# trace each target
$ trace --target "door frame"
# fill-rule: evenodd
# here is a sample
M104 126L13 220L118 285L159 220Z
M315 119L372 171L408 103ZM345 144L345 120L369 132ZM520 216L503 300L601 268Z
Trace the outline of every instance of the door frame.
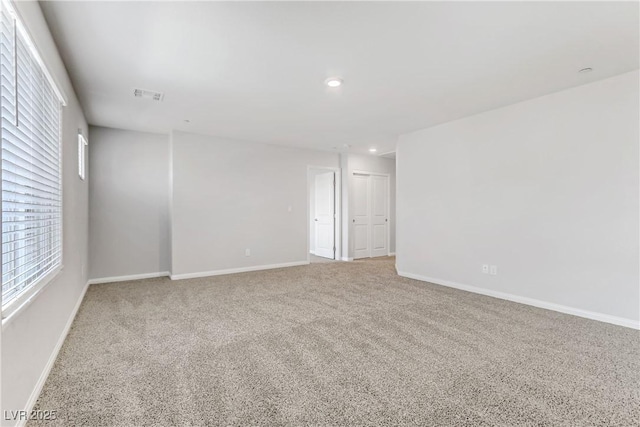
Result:
M390 216L391 208L390 204L391 198L390 190L391 184L391 174L389 173L373 172L361 170L352 170L351 175L359 174L360 175L368 175L383 176L387 178L387 217L389 220L387 223L387 256L391 256L390 245L391 217ZM370 245L369 250L369 258L371 258L372 252L372 245ZM352 230L350 230L350 234L353 235ZM351 222L349 222L349 227L351 227Z
M334 222L334 232L335 260L340 260L342 256L342 225L341 216L342 212L341 205L342 195L341 172L341 168L321 166L307 165L307 203L306 207L307 241L307 260L310 264L311 257L310 248L311 235L310 218L311 193L310 191L311 177L310 170L321 170L329 172L334 172L335 179L334 198L334 207L335 211Z

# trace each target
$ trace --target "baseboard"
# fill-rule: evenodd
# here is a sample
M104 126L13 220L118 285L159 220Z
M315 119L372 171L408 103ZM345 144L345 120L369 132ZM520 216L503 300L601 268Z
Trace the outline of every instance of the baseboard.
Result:
M389 251L388 256L396 256L396 253L394 252L390 252Z
M171 280L177 280L195 278L214 276L247 272L265 270L289 267L306 265L310 265L308 259L303 261L292 262L286 263L274 264L245 267L209 271L192 273L174 274L170 275Z
M33 408L52 369L61 348L68 334L74 320L88 288L90 282L87 282L84 287L81 294L72 311L55 347L36 384L29 398L25 407L28 414L30 413ZM22 426L26 425L27 420L21 420L15 426Z
M352 261L355 259L352 257L342 257L341 260L344 261Z
M119 276L100 278L90 279L88 284L96 284L117 282L137 280L152 278L165 277L170 276L170 272L156 272L154 273L148 273L131 275L123 276Z
M411 273L398 271L398 275L409 278L479 294L528 305L594 320L640 330L640 322L630 319L605 314L576 308L535 299L511 294L458 283L451 281L418 275Z

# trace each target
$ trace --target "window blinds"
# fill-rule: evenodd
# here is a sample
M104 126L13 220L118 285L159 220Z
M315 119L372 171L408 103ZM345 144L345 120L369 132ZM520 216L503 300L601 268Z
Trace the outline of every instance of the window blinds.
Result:
M61 267L62 253L62 203L60 134L61 104L57 89L53 87L38 55L9 4L2 0L0 39L0 81L2 162L2 311L29 296L28 292Z

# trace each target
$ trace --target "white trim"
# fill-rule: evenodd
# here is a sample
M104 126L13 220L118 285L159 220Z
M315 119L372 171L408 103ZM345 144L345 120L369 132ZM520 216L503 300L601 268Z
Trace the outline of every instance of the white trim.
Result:
M380 172L375 172L360 170L352 170L352 174L364 175L368 175L383 176L390 177L390 173Z
M395 158L384 157L390 154L396 154L397 149L395 149L393 150L378 154L377 157L382 157L387 158L393 160L395 160Z
M523 304L550 310L594 320L640 330L640 322L635 320L605 314L576 308L535 299L487 289L446 280L417 275L412 273L398 271L398 275L404 277L471 292Z
M396 256L396 253L394 252L388 252L388 256Z
M165 272L160 272L139 274L122 276L118 276L101 278L90 279L88 283L91 284L97 284L117 282L138 280L150 278L167 277L171 274L167 271Z
M25 408L28 414L30 413L34 406L51 371L61 348L68 334L88 288L90 282L87 282L84 287L80 296L76 303L52 353L51 354L28 400ZM25 425L27 420L21 420L15 426L21 426Z
M352 257L342 257L341 260L344 261L349 262L354 260L354 258Z
M202 272L191 273L175 274L170 275L171 280L180 280L185 279L205 277L222 275L265 270L289 267L308 265L311 263L307 260L301 261L284 263L263 265L217 270Z
M6 307L2 308L2 328L6 327L17 315L32 303L35 299L48 285L56 280L62 272L64 266L61 264L58 266L54 267L51 271L41 278L37 279L36 284L26 289L15 299L8 303Z
M78 138L78 173L81 180L85 180L86 176L86 147L88 146L88 142L82 133L82 129L79 129Z

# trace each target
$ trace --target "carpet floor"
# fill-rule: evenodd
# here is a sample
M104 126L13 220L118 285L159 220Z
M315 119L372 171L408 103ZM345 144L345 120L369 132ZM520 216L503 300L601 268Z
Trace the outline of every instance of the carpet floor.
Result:
M341 262L179 281L162 278L90 286L35 409L58 411L58 419L49 425L74 426L198 426L216 425L361 426L410 425L433 426L636 426L640 424L640 335L638 331L404 278L396 276L393 257L345 263Z
M340 261L332 259L322 257L311 254L310 255L310 263L329 263L340 262Z

